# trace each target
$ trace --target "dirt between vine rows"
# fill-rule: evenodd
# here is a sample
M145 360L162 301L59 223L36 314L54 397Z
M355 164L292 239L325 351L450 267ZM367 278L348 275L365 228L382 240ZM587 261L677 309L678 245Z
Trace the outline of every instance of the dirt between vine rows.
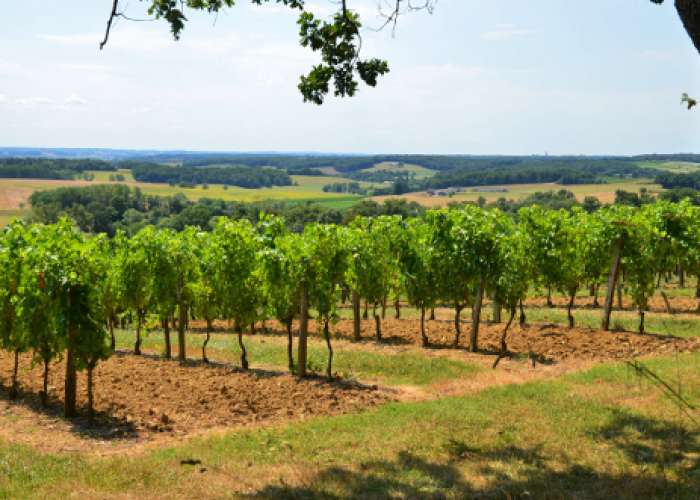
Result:
M673 312L680 313L699 313L700 299L684 297L669 298L669 303ZM600 296L598 300L599 306L594 306L594 297L576 297L574 308L579 309L591 309L600 310L606 297ZM654 296L649 299L649 311L664 313L668 311L665 302L661 296ZM524 302L525 306L546 307L547 303L546 297L529 297ZM553 297L552 300L553 305L558 308L567 308L569 298L561 297ZM622 305L624 310L631 311L636 311L636 308L628 297L623 297ZM614 310L617 310L617 297L615 297L614 306Z
M241 371L226 365L207 365L191 362L186 365L149 356L137 356L120 353L99 364L95 372L95 407L98 414L92 424L82 417L70 422L61 418L63 394L64 362L52 365L49 385L50 407L43 410L38 396L42 383L42 366L31 367L29 355L22 355L19 374L21 398L12 403L8 397L13 361L12 355L0 350L0 437L30 444L47 451L94 451L95 447L106 452L127 448L134 443L199 433L204 430L224 427L230 429L253 424L262 424L358 411L381 404L395 397L389 391L354 383L312 378L301 381L287 374L261 370ZM78 387L80 411L85 416L87 401L85 375L80 373Z
M551 323L519 325L515 323L510 329L507 339L508 348L512 353L520 355L536 362L549 364L571 360L596 361L607 361L654 355L669 355L678 352L700 351L700 338L683 338L652 334L606 331L587 328L569 328ZM468 346L471 323L463 322L459 347L454 349L454 325L452 321L441 320L431 321L426 320L426 330L431 349L465 351ZM382 343L390 345L421 345L420 320L386 318L382 323ZM505 323L494 324L482 323L479 332L479 347L482 355L495 355L500 352L500 342ZM341 320L330 328L334 337L349 340L353 337L353 320ZM375 328L373 320L361 321L361 331L364 342L375 342ZM270 321L268 325L276 333L283 335L280 325ZM310 330L315 337L319 335L315 321L310 321ZM226 324L222 322L214 325L225 330Z
M184 366L152 356L136 356L120 352L99 364L95 374L95 406L98 413L95 423L90 424L84 416L70 422L61 418L64 363L52 364L49 386L50 407L41 409L38 395L41 388L41 366L31 366L29 354L22 355L20 367L21 398L13 403L7 399L13 360L11 354L0 350L0 439L29 444L43 451L56 452L76 451L103 454L133 452L171 442L173 438L207 434L249 426L273 424L315 416L360 411L397 399L407 399L404 388L380 388L353 382L330 382L322 378L312 378L302 381L281 372L257 369L245 372L228 365L191 362ZM470 380L449 380L430 391L419 391L415 399L478 391L493 385L522 382L539 377L551 377L589 367L596 362L700 351L700 338L682 338L625 332L608 332L584 328L569 329L556 324L535 324L520 326L515 324L508 335L508 345L515 358ZM362 321L362 342L352 342L352 320L342 320L330 327L333 337L342 340L336 349L359 349L390 355L405 351L425 353L426 357L441 356L490 366L500 349L500 340L504 325L483 323L479 335L480 354L466 352L470 324L464 321L459 348L453 348L454 324L449 320L425 321L431 349L416 351L420 338L419 320L388 318L382 321L383 341L375 342L374 320ZM78 392L82 415L86 413L85 373L79 375ZM268 335L287 336L277 322L267 321ZM230 331L226 322L215 321L216 331ZM310 321L311 337L319 337L316 322ZM190 325L196 331L205 325L193 320ZM447 311L438 310L438 317L444 317Z

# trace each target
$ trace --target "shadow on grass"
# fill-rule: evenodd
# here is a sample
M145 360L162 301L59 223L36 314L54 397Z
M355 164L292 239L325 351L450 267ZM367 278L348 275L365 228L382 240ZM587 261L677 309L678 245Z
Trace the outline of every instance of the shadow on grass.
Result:
M612 445L623 453L629 461L638 465L652 467L659 472L663 472L674 467L684 461L689 460L685 465L695 471L698 481L700 481L700 432L689 430L686 426L654 419L622 411L616 409L613 419L605 426L590 434L594 439L603 441ZM700 484L699 482L697 492L700 497Z
M531 498L654 498L697 499L700 491L700 465L698 436L675 424L641 417L616 411L610 423L591 436L612 450L612 457L619 450L628 462L615 468L621 472L606 469L605 465L596 469L576 462L576 450L568 450L567 456L546 455L540 447L525 448L511 445L493 449L474 448L461 441L450 440L442 446L448 458L440 462L426 460L406 451L400 452L394 460L367 462L351 468L336 466L323 469L313 475L302 485L268 485L248 497L264 499L391 498L498 498L510 499Z
M338 466L326 468L315 474L303 486L269 485L247 496L251 498L272 499L385 498L499 498L509 499L532 498L680 498L696 499L699 488L697 472L687 471L675 481L666 475L648 471L637 474L629 471L618 474L611 472L600 472L590 467L568 462L553 464L543 455L541 449L507 446L493 450L472 449L463 443L451 441L444 445L450 459L440 463L424 459L404 450L392 461L376 461L364 463L352 469ZM468 470L479 476L479 481L469 481Z

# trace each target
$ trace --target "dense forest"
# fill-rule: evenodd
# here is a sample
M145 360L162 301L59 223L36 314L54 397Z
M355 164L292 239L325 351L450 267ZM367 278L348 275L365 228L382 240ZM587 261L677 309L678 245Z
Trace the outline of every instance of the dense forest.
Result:
M700 189L700 172L686 173L678 173L664 172L658 174L655 179L658 184L667 189L680 188Z
M185 166L177 167L152 163L132 162L123 162L119 167L131 169L134 179L141 182L158 183L167 183L173 185L190 186L200 184L219 184L236 186L248 188L256 188L276 186L288 186L293 184L292 180L286 172L277 169L267 168L257 168L236 166L216 167L199 167Z
M0 158L0 178L21 178L44 179L73 179L82 174L88 171L113 171L117 168L112 164L101 160L85 159L47 159L25 158Z
M547 161L543 160L533 161L510 161L496 162L489 165L485 162L478 162L456 169L438 173L422 183L422 187L429 188L444 188L454 186L464 187L486 185L536 183L583 184L600 183L605 182L607 177L620 177L633 178L654 177L659 171L655 169L640 167L632 163L618 160L577 160Z
M345 174L366 169L383 162L391 162L417 165L436 171L447 171L457 169L481 170L499 168L507 169L519 166L534 164L545 164L555 167L577 166L583 164L599 167L595 171L607 169L614 165L617 171L624 171L626 166L631 173L637 170L635 162L650 159L649 157L577 156L494 156L462 155L341 155L305 154L254 154L165 153L149 155L147 161L166 163L176 163L189 166L226 165L257 167L268 166L286 170L290 172L305 169L317 169L331 166L337 171ZM663 159L669 161L687 161L687 155L666 155Z

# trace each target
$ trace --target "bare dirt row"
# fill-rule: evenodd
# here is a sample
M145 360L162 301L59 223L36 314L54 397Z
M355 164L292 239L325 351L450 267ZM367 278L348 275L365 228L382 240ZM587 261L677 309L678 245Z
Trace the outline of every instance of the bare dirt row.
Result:
M15 401L8 400L13 358L9 353L0 352L0 437L50 451L86 451L105 453L134 448L137 444L166 442L171 438L200 434L217 429L229 429L291 421L321 415L332 415L365 410L405 396L405 388L382 388L375 385L313 377L302 381L281 371L258 369L245 372L226 364L207 364L191 361L184 365L149 355L140 356L120 352L98 365L95 374L95 421L89 422L85 416L70 422L61 418L64 365L60 362L52 365L49 386L50 406L42 409L39 397L42 382L40 365L33 366L29 354L21 356L20 379L21 397ZM435 388L442 396L467 392L505 383L519 383L536 378L556 376L587 367L596 362L700 351L700 339L620 332L607 332L583 328L568 329L554 324L516 325L508 335L508 345L515 358L493 370L481 372L470 380L448 380ZM362 342L352 342L352 320L341 320L332 327L333 337L339 342L338 349L361 349L389 356L408 349L430 356L446 356L490 366L499 351L504 324L483 324L479 336L481 351L475 355L466 352L470 324L464 322L460 345L454 349L454 323L444 320L426 321L430 349L416 350L421 340L418 320L386 318L382 323L383 341L374 339L374 321L362 321ZM257 335L276 336L281 343L286 334L277 322L267 322L268 331ZM86 404L85 375L79 377L80 404ZM227 331L226 322L215 322L216 330ZM414 399L426 398L429 391L419 391ZM314 321L310 324L312 336L319 335ZM196 331L204 326L194 320L190 326Z
M29 355L22 356L19 375L21 394L17 401L9 401L8 392L12 371L12 356L0 351L0 415L24 421L11 432L0 430L0 435L23 433L10 438L32 439L32 428L55 430L64 435L65 443L52 443L51 448L84 448L86 443L97 441L107 449L115 445L129 445L131 441L151 440L159 435L179 436L222 427L234 428L254 424L263 424L358 411L384 403L392 398L391 394L374 386L365 386L357 383L311 378L302 381L286 373L261 370L242 371L230 366L192 362L185 365L151 356L137 356L119 353L99 364L95 372L95 419L91 423L85 416L69 423L61 418L64 363L52 365L49 388L51 403L48 408L41 408L39 396L42 380L42 366L32 366ZM79 403L86 404L85 375L79 377ZM66 430L74 436L66 438ZM50 443L38 443L40 447Z
M545 323L520 325L515 321L507 334L508 348L512 353L532 358L540 362L557 363L569 360L602 361L618 360L651 355L662 355L700 350L700 338L682 338L664 335L609 331L587 328L568 328L557 324ZM440 319L426 322L426 331L430 349L443 349L464 351L468 348L471 323L462 322L459 345L454 348L455 330L454 322L448 320ZM396 345L421 345L420 325L419 320L386 318L382 322L382 335L381 344ZM479 332L479 348L482 355L497 355L501 349L501 339L506 323L492 323L482 322ZM353 340L353 320L342 319L331 326L331 333L336 339ZM361 321L361 336L364 343L376 343L374 320ZM267 334L286 335L281 325L274 321L266 323ZM319 326L313 319L309 324L311 336L321 337ZM230 331L229 325L222 321L216 321L213 328L219 332ZM193 321L190 327L201 332L204 328L203 322ZM439 311L439 317L450 311Z

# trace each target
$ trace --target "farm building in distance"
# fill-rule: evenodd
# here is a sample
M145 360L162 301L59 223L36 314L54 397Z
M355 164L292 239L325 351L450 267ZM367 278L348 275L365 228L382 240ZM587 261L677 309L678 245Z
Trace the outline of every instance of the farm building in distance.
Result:
M431 189L427 191L429 196L450 196L464 191L464 188L458 187L451 187L443 189Z

